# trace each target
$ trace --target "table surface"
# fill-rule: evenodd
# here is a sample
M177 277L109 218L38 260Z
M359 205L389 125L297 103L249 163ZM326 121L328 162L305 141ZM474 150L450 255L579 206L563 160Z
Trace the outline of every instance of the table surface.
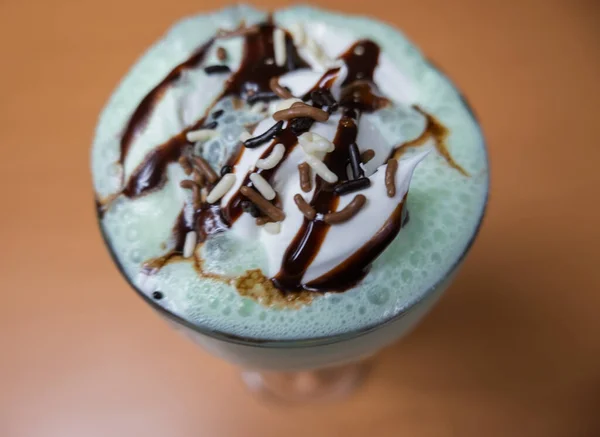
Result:
M0 102L0 193L5 202L0 212L2 299L0 312L0 435L8 437L235 436L501 436L600 436L600 317L599 150L600 4L591 0L568 1L442 0L349 2L340 0L323 1L323 6L379 17L399 26L454 78L476 108L488 140L492 166L491 202L482 232L458 278L437 307L409 337L383 352L364 388L342 403L290 407L261 403L245 392L233 367L209 355L168 328L128 287L110 261L96 228L89 171L89 147L98 113L116 84L139 55L177 19L188 14L218 7L220 2L131 0L29 2L4 0L0 4L1 97ZM274 1L262 1L263 6L275 7Z

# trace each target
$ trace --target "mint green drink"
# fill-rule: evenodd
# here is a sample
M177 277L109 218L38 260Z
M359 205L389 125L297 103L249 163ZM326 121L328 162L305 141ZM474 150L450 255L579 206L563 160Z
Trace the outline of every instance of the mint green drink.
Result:
M349 17L305 7L277 11L272 15L243 6L182 20L140 59L116 90L100 117L92 154L92 169L101 229L112 254L127 280L155 309L216 354L241 365L257 368L294 370L347 362L371 354L401 335L420 318L442 292L472 243L484 212L488 188L487 154L479 127L458 91L400 32L382 23L361 17Z

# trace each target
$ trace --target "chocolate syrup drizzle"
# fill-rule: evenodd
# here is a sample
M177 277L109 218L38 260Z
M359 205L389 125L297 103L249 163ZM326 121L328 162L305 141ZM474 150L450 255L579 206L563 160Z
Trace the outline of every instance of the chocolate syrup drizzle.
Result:
M269 83L270 79L300 68L310 67L298 54L292 42L291 35L285 34L288 48L286 64L282 67L266 60L274 58L273 33L275 27L271 22L259 25L257 31L245 36L244 57L238 70L229 78L221 95L215 102L227 96L232 96L247 99L254 95L270 93ZM197 122L150 152L125 183L121 194L132 199L162 188L166 182L166 166L180 159L186 147L192 147L185 137L187 132L201 128L207 120L205 116ZM143 129L156 105L167 90L180 78L182 73L187 69L200 68L208 52L217 39L213 38L196 51L190 58L173 69L142 101L131 117L121 140L121 154L119 162L123 164L136 134ZM199 243L205 240L208 236L226 230L241 213L241 207L233 209L232 213L226 219L219 206L203 204L194 214L194 220L190 222L183 219L183 210L180 214L173 231L175 243L173 254L182 254L186 233L196 229ZM235 164L235 160L239 159L239 153L234 153L230 164ZM292 143L291 137L285 143Z
M121 139L120 148L120 156L119 163L123 164L135 135L144 128L149 118L155 107L169 87L181 77L182 73L186 70L196 68L204 61L207 53L214 43L214 37L202 46L189 58L184 62L175 67L168 75L145 96L134 112L130 119Z
M303 284L302 279L307 269L317 254L325 238L330 226L319 218L311 220L305 218L302 226L286 250L279 273L272 279L277 288L288 291L298 291L303 289L315 291L321 291L317 288L313 288L308 284ZM325 156L324 162L330 170L338 176L338 180L347 179L346 172L347 163L349 158L349 145L355 142L357 135L357 128L355 120L347 116L343 116L340 120L334 140L335 150ZM322 215L336 211L340 196L333 191L334 185L326 182L317 175L314 195L310 203L317 213ZM340 281L345 282L345 275L340 275Z
M370 40L359 40L344 53L340 57L346 64L348 68L348 74L342 85L342 92L339 104L343 107L357 110L365 112L371 112L382 108L390 104L389 100L381 95L374 81L374 72L378 62L380 51L379 46L374 42Z
M272 281L277 288L288 291L343 291L353 286L366 275L372 262L400 231L402 206L399 206L392 216L369 242L355 254L327 274L308 283L303 283L302 278L322 246L330 226L321 219L323 215L337 210L339 196L334 191L334 185L329 184L317 175L315 191L310 204L318 214L314 220L304 219L302 226L285 252L281 268ZM340 57L344 61L348 69L347 77L342 85L342 98L340 104L345 110L344 115L340 120L334 140L335 150L326 155L324 162L331 171L337 175L339 181L348 180L346 169L350 158L350 145L357 140L357 119L360 112L370 112L378 109L389 101L375 95L376 87L373 81L373 75L379 59L379 47L371 40L359 40ZM336 76L328 72L317 86L326 89L330 88Z
M272 280L273 284L283 292L308 291L343 291L355 285L366 275L372 262L396 236L403 224L404 200L374 237L343 263L331 271L307 284L302 284L302 278L321 247L330 226L322 220L322 216L337 209L339 195L333 191L334 186L317 177L311 205L318 213L314 220L305 219L301 228L286 251L280 271ZM357 121L361 112L372 112L390 103L381 96L372 78L378 62L380 50L375 41L359 40L341 57L348 67L348 74L342 86L342 95L339 103L343 111L334 140L335 150L326 156L324 162L342 181L347 180L346 166L350 158L349 146L357 139ZM244 57L238 70L230 76L221 95L215 102L228 95L246 100L270 99L269 79L309 66L299 55L290 35L286 33L287 60L284 66L274 64L273 25L272 20L258 26L257 32L245 34ZM122 195L131 198L137 198L162 187L166 182L166 166L175 162L192 146L186 139L186 133L202 127L206 121L206 116L149 153L124 184ZM204 203L195 211L191 220L181 210L173 230L175 246L170 253L160 258L159 268L170 259L181 255L187 232L196 230L199 242L205 241L210 235L225 231L241 216L243 197L238 190L224 208ZM121 153L119 161L123 165L134 138L145 126L153 110L164 94L187 69L201 68L207 53L216 41L218 37L210 40L196 51L189 59L176 67L144 98L131 117L121 139ZM278 168L297 144L298 135L310 128L310 123L290 123L275 136L260 158L268 157L277 143L284 144L285 152L279 165L271 169L256 169L258 173L270 182ZM339 69L327 71L314 88L302 98L309 101L311 92L319 89L328 90L334 81ZM234 166L242 155L239 148L231 157L227 165ZM241 185L252 186L248 174ZM277 196L273 203L281 205Z

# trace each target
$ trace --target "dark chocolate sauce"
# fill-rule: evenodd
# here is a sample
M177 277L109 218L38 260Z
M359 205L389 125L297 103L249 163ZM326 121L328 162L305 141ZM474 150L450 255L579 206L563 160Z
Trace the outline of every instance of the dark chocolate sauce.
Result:
M304 285L306 289L312 289L332 291L344 291L356 285L368 273L372 263L395 238L404 224L404 219L406 216L403 212L406 199L406 195L402 203L398 205L392 214L385 223L375 235L357 251L342 263L324 275Z
M256 33L247 34L245 42L244 56L239 70L230 77L220 98L230 95L245 98L255 93L270 91L269 84L270 78L290 72L289 68L295 69L308 67L307 63L299 56L295 49L287 55L296 61L280 67L265 60L274 58L272 35L275 27L271 24L262 24ZM185 134L204 125L205 117L192 126L186 129L152 151L136 169L126 183L123 193L126 197L134 198L162 187L166 181L166 165L178 161L184 147L188 144ZM131 118L121 141L121 164L124 161L135 133L142 129L153 109L169 86L180 77L182 72L187 69L198 68L204 59L207 52L214 42L213 38L186 61L173 69L166 78L151 91L142 101ZM286 38L292 38L286 34Z
M211 235L222 232L228 229L229 227L222 215L220 206L217 204L211 204L203 203L200 208L195 213L195 229L197 233L197 242L203 242Z
M373 82L374 72L379 60L380 49L378 45L371 40L359 40L348 49L340 58L344 60L348 70L347 76L342 86L348 85L357 80L365 80Z
M269 82L271 78L280 76L291 71L302 68L309 68L308 64L300 57L293 43L287 44L288 50L286 54L288 62L282 66L277 66L274 61L275 56L274 52L273 33L275 26L271 23L259 25L258 32L246 35L244 57L239 69L228 82L223 96L232 95L246 99L255 93L271 93ZM292 37L286 32L286 42L292 42Z
M277 288L288 291L294 291L307 290L318 291L320 288L312 288L306 284L302 284L302 279L306 271L318 252L325 238L330 226L319 218L309 220L305 218L302 226L288 247L284 255L281 268L277 275L272 280ZM334 141L335 150L325 156L324 162L331 171L337 175L340 181L347 179L347 164L350 153L350 145L356 141L357 129L355 121L348 117L341 117ZM335 187L317 176L314 194L310 204L318 214L326 214L335 211L340 197L333 191Z
M390 101L386 98L378 94L378 90L373 85L368 82L362 81L357 81L342 90L340 101L340 105L345 108L357 110L365 112L372 112L383 108L389 105Z
M246 99L254 94L270 92L269 79L299 68L307 68L308 64L300 57L293 45L288 44L288 62L282 67L266 61L274 58L273 36L274 25L269 23L260 26L257 32L246 35L245 39L244 56L238 71L230 77L220 98L230 95ZM206 117L156 148L146 156L144 160L134 171L125 184L122 194L130 198L135 198L161 188L166 182L166 166L178 161L188 143L186 137L187 132L199 128L204 125ZM135 134L144 127L153 109L167 89L179 78L185 69L199 68L214 39L204 45L189 59L172 70L167 77L152 90L142 101L131 118L121 141L121 155L120 162L123 163ZM234 213L229 216L229 221L225 220L218 206L203 205L194 215L194 223L184 223L182 211L173 232L176 243L174 254L182 253L186 233L196 229L199 242L204 241L208 235L224 231L241 213L241 208L234 208ZM296 141L289 138L289 134L280 133L279 137L285 140L285 144L290 145ZM286 33L286 40L291 42L291 36ZM240 154L236 153L234 161L239 159Z
M214 39L211 39L197 50L189 59L175 67L168 75L145 96L135 111L130 119L121 139L120 148L120 157L119 162L123 164L135 135L145 126L147 121L155 106L162 97L166 91L174 82L180 78L182 73L186 70L198 67L203 61L208 51L214 42Z
M309 90L302 98L302 100L306 101L312 98L312 94L321 90L329 90L332 86L340 71L340 68L337 67L327 70L317 82L314 87ZM321 102L313 102L313 106L322 107Z
M173 230L174 242L174 246L173 251L178 254L182 254L185 242L186 233L193 230L193 222L186 218L185 211L181 210L176 220Z
M380 51L379 46L374 42L370 40L360 40L353 45L343 54L339 57L346 63L348 69L348 73L346 78L342 85L342 94L340 100L340 105L346 108L369 112L377 110L389 105L390 101L386 98L381 96L374 82L374 72L378 62Z
M144 160L132 173L123 190L123 195L130 198L134 198L139 197L147 193L161 188L166 182L167 175L166 170L167 165L178 160L181 155L183 147L188 143L186 139L185 133L181 133L154 149L146 156Z

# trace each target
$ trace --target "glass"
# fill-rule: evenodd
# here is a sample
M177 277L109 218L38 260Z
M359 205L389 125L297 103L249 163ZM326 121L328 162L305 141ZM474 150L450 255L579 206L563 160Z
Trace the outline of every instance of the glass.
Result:
M452 270L414 304L385 322L365 329L333 336L304 340L282 341L262 341L232 336L219 332L206 330L190 323L165 309L134 287L138 294L150 305L174 328L211 353L241 368L242 380L250 390L264 399L291 402L300 402L338 399L352 392L363 381L372 358L378 351L396 341L409 332L437 301L452 280L475 238L483 217L483 210L478 226L470 241ZM115 263L119 264L106 238L106 242Z
M374 326L333 336L301 340L258 340L234 336L193 325L159 305L130 283L140 296L160 314L174 328L211 353L241 368L241 378L249 389L264 399L291 402L299 402L338 399L352 392L363 380L368 371L370 360L380 350L401 338L415 326L435 303L450 283L472 244L480 227L487 202L486 198L476 229L460 257L449 271L430 289L423 293L420 299L404 310L385 321ZM128 281L109 242L100 226L106 244L114 261ZM475 119L468 102L462 97L465 104Z

